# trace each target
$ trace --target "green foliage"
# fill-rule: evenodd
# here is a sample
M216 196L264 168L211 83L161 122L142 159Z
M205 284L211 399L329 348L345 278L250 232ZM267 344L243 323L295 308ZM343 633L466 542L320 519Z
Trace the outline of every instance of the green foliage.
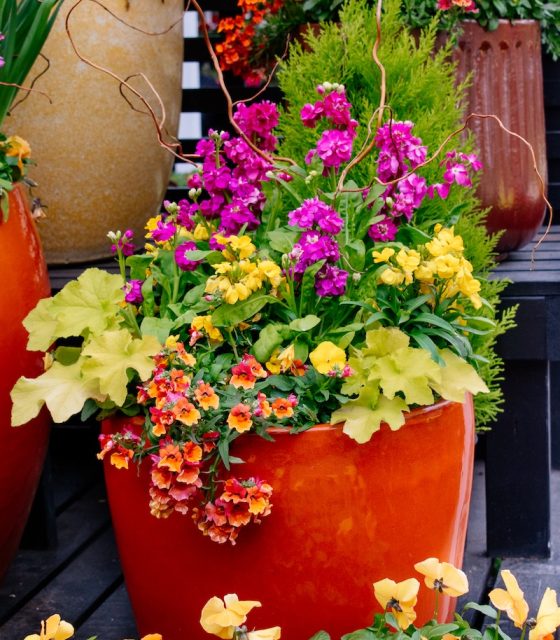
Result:
M289 58L279 71L279 83L291 108L281 113L281 155L295 158L303 166L305 154L315 144L316 132L301 125L298 113L304 104L315 101L314 86L327 81L342 82L353 108L353 117L360 122L355 148L360 149L367 137L367 122L374 130L378 119L372 117L381 100L381 74L371 57L376 31L375 11L363 0L349 0L340 12L340 24L325 24L319 36L309 32L306 37L310 51L305 51L297 42L292 46ZM431 150L437 149L442 142L462 125L465 86L455 87L454 64L449 59L447 47L434 53L437 24L433 21L416 39L403 29L399 0L385 1L382 25L382 39L378 55L386 73L388 111L383 118L405 119L415 122L414 131ZM479 355L478 370L490 390L488 394L476 396L477 427L482 428L494 419L502 402L500 384L504 364L495 352L496 337L514 325L514 310L499 315L494 310L507 283L489 279L494 262L494 249L497 238L488 236L483 223L485 214L472 190L453 190L446 201L426 199L413 220L416 229L420 234L428 232L436 222L455 226L455 231L463 237L466 256L473 266L474 272L482 283L481 295L488 303L481 312L494 326L491 331L469 336L473 351ZM357 184L370 184L376 174L376 154L371 154L350 172L349 177ZM361 281L360 290L362 300L374 297L376 277L372 274ZM454 137L443 151L456 147L466 152L473 151L472 139ZM422 170L429 182L436 182L439 169L437 160Z

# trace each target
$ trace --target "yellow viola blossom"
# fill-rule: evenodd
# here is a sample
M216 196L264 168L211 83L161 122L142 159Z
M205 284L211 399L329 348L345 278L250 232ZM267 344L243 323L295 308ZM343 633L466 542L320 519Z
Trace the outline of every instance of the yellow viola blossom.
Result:
M391 267L384 270L381 274L379 279L383 283L392 286L397 286L403 283L405 279L405 275L400 271Z
M343 349L340 348L330 341L323 341L309 355L310 360L315 369L322 374L327 374L335 369L342 370L346 364L346 355Z
M560 625L560 609L557 602L557 595L555 590L547 588L543 596L537 615L536 619L530 627L529 640L542 640L554 632Z
M417 596L420 584L415 578L411 578L398 583L389 579L384 579L373 584L374 593L377 600L384 610L389 611L394 615L401 629L405 630L413 623L416 618L416 613L414 610L417 600Z
M16 135L8 137L3 146L3 149L6 156L15 157L19 158L17 164L20 171L23 171L23 160L29 158L31 155L31 149L29 143L24 139L19 136Z
M232 639L236 628L245 623L247 615L253 608L262 606L259 601L240 601L235 593L224 596L223 602L219 597L212 597L204 606L201 613L200 623L202 627L206 632L227 640Z
M26 636L25 640L66 640L74 636L74 629L71 624L62 620L60 615L54 614L45 621L41 621L41 629L40 634L33 634Z
M278 357L281 350L276 349L269 358L269 359L265 364L266 369L273 375L279 374L281 371L281 364Z
M440 562L437 558L431 557L423 561L415 564L414 568L424 576L424 580L427 587L444 593L453 597L458 597L468 592L469 587L467 577L464 572L447 562Z
M389 262L390 258L395 254L395 250L389 247L385 247L382 251L373 251L372 255L375 263L379 264L380 263L385 263Z
M223 337L219 329L212 324L212 320L210 314L205 316L197 316L192 320L191 325L191 329L198 331L203 331L210 340L217 341L223 341Z
M498 588L494 589L488 594L491 602L497 609L506 612L507 616L511 619L516 627L522 629L527 619L529 608L528 604L524 598L524 594L512 573L508 570L502 570L500 574L504 582L506 589Z
M271 628L260 630L251 631L246 634L246 640L279 640L281 637L281 628L277 626Z

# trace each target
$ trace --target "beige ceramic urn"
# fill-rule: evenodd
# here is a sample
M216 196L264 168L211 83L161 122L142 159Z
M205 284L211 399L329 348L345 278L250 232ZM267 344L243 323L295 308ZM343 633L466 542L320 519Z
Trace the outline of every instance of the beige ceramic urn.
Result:
M83 0L74 8L78 0L66 0L44 49L50 68L33 86L49 96L52 104L40 92L33 93L14 110L8 121L8 129L29 140L36 165L28 173L39 184L34 193L46 208L47 218L41 222L40 229L47 260L51 264L94 260L109 255L108 231L132 228L140 245L146 220L158 211L169 179L174 157L158 143L157 130L140 100L124 88L125 100L118 80L80 60L72 48L65 27L65 18L71 10L69 30L81 55L124 79L131 77L130 83L145 96L159 118L163 115L158 100L138 74L146 75L165 106L165 129L172 137L177 134L180 111L183 35L182 28L183 0ZM46 63L40 59L26 82L27 86ZM122 23L102 7L108 9L134 29ZM142 32L160 33L172 26L164 35L148 35Z

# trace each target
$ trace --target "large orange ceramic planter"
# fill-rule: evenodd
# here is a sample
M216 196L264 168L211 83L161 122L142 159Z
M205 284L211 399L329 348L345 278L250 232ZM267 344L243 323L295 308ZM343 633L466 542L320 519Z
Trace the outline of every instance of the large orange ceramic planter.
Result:
M237 439L234 454L246 460L242 475L254 475L269 481L274 488L272 513L262 523L241 532L236 546L217 544L202 536L188 517L175 514L165 521L150 516L148 505L148 469L122 471L105 464L109 500L123 570L140 634L158 631L167 640L204 640L208 637L199 625L200 611L210 596L237 593L240 599L259 599L263 608L250 612L249 627L264 628L280 624L283 640L305 640L322 628L335 637L371 623L376 608L371 583L388 576L398 581L414 575L413 564L432 555L461 566L471 490L474 438L473 409L470 401L464 405L446 402L411 413L404 428L394 433L385 427L366 445L358 445L336 427L319 426L301 435L277 434L273 443L255 436ZM433 613L434 594L422 587L417 610L421 619L428 619ZM450 617L454 603L446 597L440 606L441 619ZM105 422L105 431L115 426Z
M0 298L0 435L2 458L0 469L0 581L17 549L30 508L42 468L48 440L49 422L46 414L42 414L32 422L16 429L11 427L10 417L11 411L10 391L20 375L37 376L43 369L41 353L26 351L27 333L22 324L22 320L41 298L50 295L49 279L41 247L25 194L21 187L16 186L9 196L9 217L6 223L0 220L0 271L3 275Z

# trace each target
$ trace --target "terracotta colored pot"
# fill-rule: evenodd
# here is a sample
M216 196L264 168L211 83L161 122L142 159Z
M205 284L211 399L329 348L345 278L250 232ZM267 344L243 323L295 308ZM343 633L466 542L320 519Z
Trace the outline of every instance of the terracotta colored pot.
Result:
M2 444L2 462L0 469L0 581L16 552L30 509L42 468L47 446L50 421L44 412L29 424L16 428L11 427L11 411L10 390L21 375L36 376L43 371L42 353L26 351L27 333L22 324L22 320L41 298L50 295L49 279L34 221L32 220L26 194L18 184L9 195L9 217L7 222L0 221L0 272L5 275L0 291L0 422L0 437Z
M519 134L531 143L535 151L538 169L547 184L547 170L540 27L536 20L521 20L512 22L501 21L497 30L490 32L484 30L474 21L464 21L455 57L458 63L458 80L463 81L472 72L472 83L467 96L467 113L493 114L499 117L506 127ZM486 222L489 232L506 230L498 245L498 251L505 253L520 248L531 241L544 219L545 209L540 182L533 168L533 161L529 150L520 140L509 135L493 120L474 119L469 126L475 135L484 169L478 193L484 207L492 207Z
M163 521L150 516L148 505L148 465L122 472L105 463L106 480L113 522L125 578L140 634L159 631L166 640L207 640L199 624L201 608L209 598L236 592L240 599L260 599L262 607L251 612L248 622L251 629L281 625L283 640L304 640L323 628L335 637L371 623L376 608L371 583L385 577L400 580L416 575L412 565L432 555L461 566L471 490L474 440L473 407L470 401L464 405L445 402L411 413L404 428L394 433L385 427L367 444L359 445L343 434L340 428L322 425L296 436L274 432L275 443L254 436L237 439L234 454L246 460L242 473L266 479L274 487L272 513L258 526L252 526L241 532L236 546L217 544L202 536L187 516L174 515ZM419 619L426 620L433 614L434 594L422 586L418 607ZM440 606L440 617L448 619L455 604L446 596ZM103 429L108 432L119 427L106 421Z
M43 50L50 63L49 69L34 86L48 95L52 103L39 93L32 94L15 108L5 127L31 141L36 165L28 173L40 186L34 192L47 207L49 225L42 225L41 234L48 263L80 262L108 256L111 248L106 236L108 231L132 229L141 242L145 221L158 212L168 183L173 161L173 156L159 145L155 127L143 104L127 90L123 90L134 110L121 95L117 80L79 60L72 48L65 29L65 17L76 2L65 2ZM167 133L177 135L181 103L181 80L183 56L182 0L104 0L100 3L129 25L148 32L162 32L174 24L174 28L163 35L148 35L127 27L94 2L84 1L71 15L70 30L82 56L124 78L135 75L130 82L148 101L160 118L161 109L149 86L137 75L143 73L153 85L165 105ZM41 58L30 73L31 78L46 66Z

